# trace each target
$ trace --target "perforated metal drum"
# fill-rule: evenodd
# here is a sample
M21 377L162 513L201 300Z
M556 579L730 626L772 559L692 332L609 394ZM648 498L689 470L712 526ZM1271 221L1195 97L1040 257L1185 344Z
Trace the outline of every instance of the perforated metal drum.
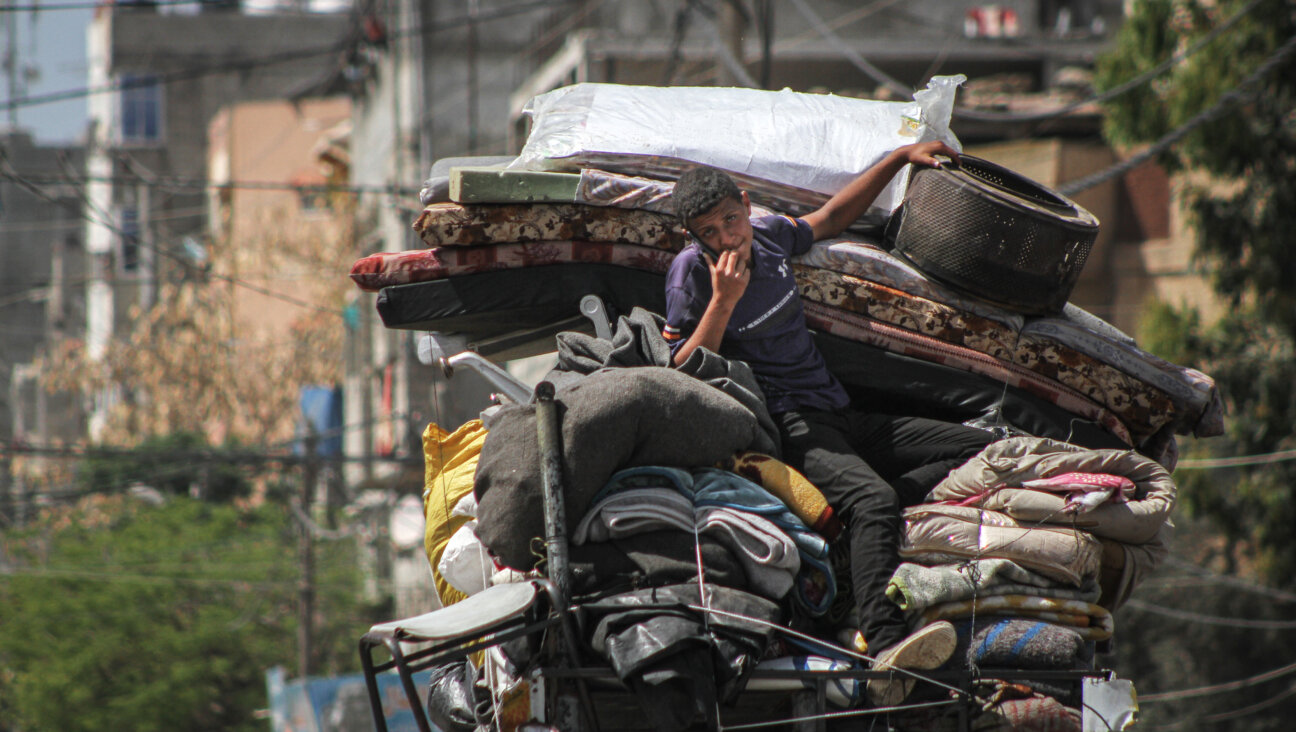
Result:
M947 164L940 168L920 168L913 171L902 207L895 212L888 233L897 251L925 273L957 289L1007 307L1029 313L1056 313L1065 306L1099 231L1099 223L1093 215L1063 195L999 165L965 154L959 164Z

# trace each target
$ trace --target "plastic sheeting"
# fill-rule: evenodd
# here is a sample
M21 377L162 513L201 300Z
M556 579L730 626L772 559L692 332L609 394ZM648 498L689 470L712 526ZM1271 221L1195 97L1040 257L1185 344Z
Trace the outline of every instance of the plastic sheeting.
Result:
M935 77L911 102L885 102L797 92L705 87L649 87L587 83L572 85L533 98L523 110L533 119L533 129L518 159L510 167L537 170L570 170L589 167L673 177L697 162L729 171L744 184L762 192L761 180L786 187L790 200L798 198L797 191L826 196L836 192L895 148L914 142L941 140L958 150L960 145L948 128L956 89L965 76ZM901 201L908 178L906 170L885 188L864 218L879 225Z

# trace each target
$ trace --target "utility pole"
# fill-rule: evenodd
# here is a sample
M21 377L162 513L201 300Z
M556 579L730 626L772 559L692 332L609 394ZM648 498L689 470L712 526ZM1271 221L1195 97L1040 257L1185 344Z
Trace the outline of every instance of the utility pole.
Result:
M311 663L313 636L314 564L311 527L309 522L316 481L319 471L319 461L317 452L318 438L314 426L307 423L308 433L305 441L305 459L303 465L303 477L301 493L299 498L301 514L297 519L300 527L299 546L300 578L299 583L299 625L298 630L299 678L306 679L311 671Z
M467 26L467 96L468 154L476 156L478 141L477 131L478 125L478 80L477 76L478 26L477 18L478 8L478 0L468 0L468 10L469 18Z
M151 193L149 182L141 181L137 188L137 215L138 237L136 261L139 278L139 301L142 308L147 311L154 303L156 290L155 285L155 257Z
M745 27L745 17L736 0L723 0L719 5L718 25L722 43L740 64L744 62L743 39L743 34ZM740 79L723 63L717 60L717 77L721 86L741 86Z

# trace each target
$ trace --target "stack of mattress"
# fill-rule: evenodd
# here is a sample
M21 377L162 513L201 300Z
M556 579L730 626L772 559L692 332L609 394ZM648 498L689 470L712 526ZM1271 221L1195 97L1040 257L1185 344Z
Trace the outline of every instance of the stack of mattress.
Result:
M911 392L916 412L995 421L1028 433L1096 447L1134 447L1170 466L1174 463L1173 434L1215 435L1223 431L1220 398L1212 380L1198 371L1170 364L1138 348L1128 336L1073 305L1053 317L1028 316L961 294L929 278L867 236L851 235L822 242L793 262L809 322L828 342L824 349L843 381L860 397L893 401ZM521 171L501 168L452 168L444 198L429 202L413 225L428 248L366 256L354 264L350 277L364 290L381 292L377 306L387 326L479 333L504 331L547 318L573 315L581 295L597 294L623 314L636 305L660 312L663 302L663 275L687 239L670 210L670 181L585 169L577 173Z

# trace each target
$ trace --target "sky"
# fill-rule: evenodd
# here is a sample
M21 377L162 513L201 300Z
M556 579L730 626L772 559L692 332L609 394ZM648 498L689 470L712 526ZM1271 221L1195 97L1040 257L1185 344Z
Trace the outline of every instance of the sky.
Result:
M17 24L16 42L19 63L35 65L41 77L29 85L28 95L37 95L87 87L86 29L94 13L85 0L51 0L40 4L46 8L38 13L24 12L15 13ZM87 117L87 98L80 97L59 102L22 107L17 110L18 127L31 133L39 143L50 145L74 143L84 133ZM0 97L6 100L12 98L7 79L0 80ZM14 4L29 8L31 0L4 0L3 5ZM0 112L0 124L8 125L8 112ZM0 38L0 47L8 48L8 34ZM74 9L59 9L59 5L74 6Z

